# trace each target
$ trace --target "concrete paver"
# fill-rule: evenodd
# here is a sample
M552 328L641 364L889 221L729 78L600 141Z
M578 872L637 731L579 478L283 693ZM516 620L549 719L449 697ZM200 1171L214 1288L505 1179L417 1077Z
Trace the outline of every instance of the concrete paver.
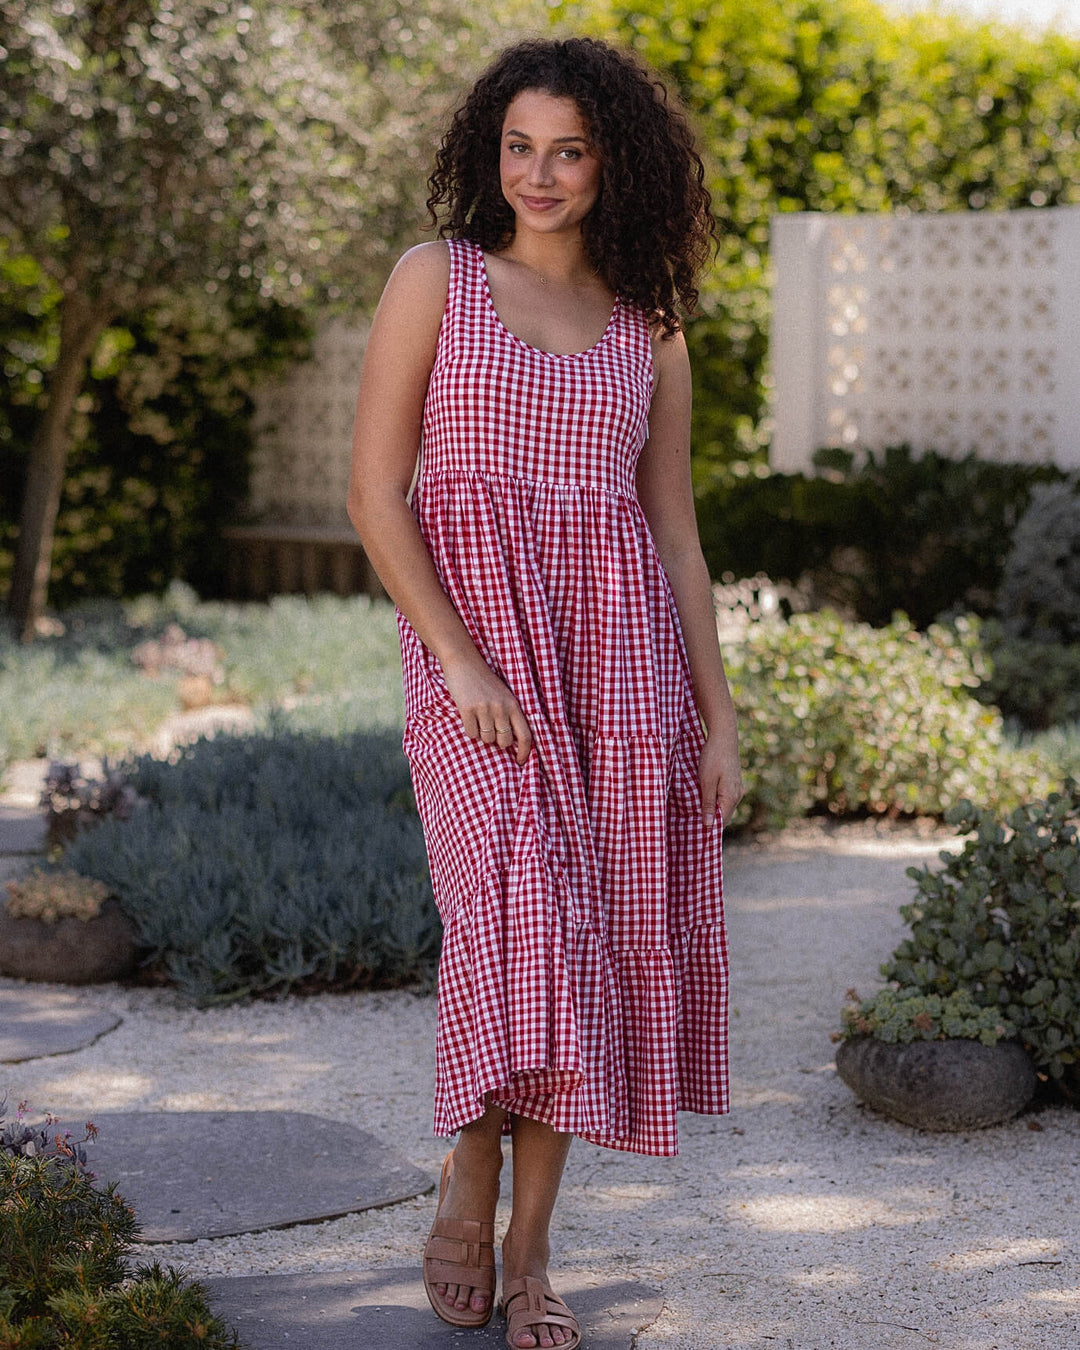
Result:
M13 1063L75 1052L92 1044L100 1037L118 1026L122 1020L119 1015L89 1006L74 993L40 985L0 988L0 1063Z
M284 1111L110 1112L92 1115L100 1136L87 1150L89 1165L103 1183L113 1182L139 1218L144 1242L180 1242L252 1232L332 1218L409 1199L433 1189L433 1179L375 1137L348 1124L305 1113Z
M47 821L44 812L37 808L0 802L0 855L15 855L36 854L44 852L46 844Z
M439 1320L430 1308L415 1267L400 1267L356 1274L334 1273L209 1279L203 1282L215 1311L235 1327L251 1350L406 1350L456 1350L505 1346L506 1322L497 1312L485 1329L463 1331ZM630 1350L636 1334L658 1316L663 1302L655 1290L630 1281L606 1281L559 1289L583 1327L582 1350Z

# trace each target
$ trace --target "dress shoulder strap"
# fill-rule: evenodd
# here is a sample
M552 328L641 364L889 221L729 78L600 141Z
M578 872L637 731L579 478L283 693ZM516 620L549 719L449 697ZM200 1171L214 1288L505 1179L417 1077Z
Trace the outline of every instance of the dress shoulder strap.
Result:
M471 241L453 238L447 241L450 252L450 270L447 302L443 325L445 337L456 344L476 334L478 318L482 311L484 295L480 250Z

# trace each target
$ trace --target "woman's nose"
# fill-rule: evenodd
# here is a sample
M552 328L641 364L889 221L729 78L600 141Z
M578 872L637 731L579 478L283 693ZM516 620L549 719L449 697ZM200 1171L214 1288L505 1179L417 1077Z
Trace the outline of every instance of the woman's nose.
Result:
M549 184L553 181L552 162L549 156L537 154L532 158L529 181L537 185L544 185Z

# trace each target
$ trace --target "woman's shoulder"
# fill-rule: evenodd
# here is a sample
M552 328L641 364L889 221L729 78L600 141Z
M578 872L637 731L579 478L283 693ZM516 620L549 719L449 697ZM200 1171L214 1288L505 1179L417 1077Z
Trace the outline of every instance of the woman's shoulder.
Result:
M650 325L650 341L653 357L654 368L658 376L667 371L689 368L689 357L684 333L681 327L673 333L667 334L659 324Z
M419 244L409 249L396 263L386 289L397 294L405 293L414 302L437 302L440 310L445 303L449 284L451 263L451 246L447 241L437 240Z
M444 240L421 243L408 250L397 262L385 286L376 316L377 328L407 328L423 346L428 338L437 335L447 303L450 275L450 247Z

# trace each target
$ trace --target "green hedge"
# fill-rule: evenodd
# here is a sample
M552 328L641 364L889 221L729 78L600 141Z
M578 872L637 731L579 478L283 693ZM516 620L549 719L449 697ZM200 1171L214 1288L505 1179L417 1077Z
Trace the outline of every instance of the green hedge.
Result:
M947 611L992 614L1013 532L1037 484L1059 482L1067 477L1058 468L982 461L970 455L957 461L932 452L917 456L905 445L856 459L848 453L831 451L818 454L819 475L785 474L731 478L704 491L696 504L702 544L711 576L747 577L762 573L775 580L806 581L816 603L837 607L875 625L885 624L901 609L922 629Z

